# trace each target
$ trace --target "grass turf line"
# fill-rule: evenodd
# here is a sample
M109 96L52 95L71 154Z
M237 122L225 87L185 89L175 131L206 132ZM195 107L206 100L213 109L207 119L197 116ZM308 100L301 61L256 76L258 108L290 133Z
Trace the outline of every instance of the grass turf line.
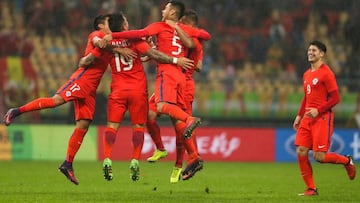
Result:
M243 163L233 162L229 163L215 162L205 162L204 169L189 180L173 184L169 182L173 162L160 162L151 164L144 161L140 161L140 168L141 176L139 181L133 182L129 176L129 162L113 162L114 181L106 181L102 174L102 162L95 162L75 161L74 166L75 174L80 183L77 187L66 179L57 169L61 161L0 161L0 202L133 202L154 202L158 203L165 202L227 202L262 202L266 203L297 202L360 202L360 194L358 190L358 180L350 181L343 167L339 165L313 163L313 169L317 185L319 189L319 196L313 197L303 197L296 195L305 189L296 163Z

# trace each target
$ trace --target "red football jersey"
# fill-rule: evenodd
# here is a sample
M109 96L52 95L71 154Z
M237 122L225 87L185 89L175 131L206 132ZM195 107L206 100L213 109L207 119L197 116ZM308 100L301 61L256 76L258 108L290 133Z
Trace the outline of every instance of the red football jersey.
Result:
M153 35L156 36L158 50L162 52L171 56L178 57L186 57L188 52L181 41L174 28L164 22L156 22L151 24L144 28L144 30L148 31L149 35Z
M106 52L106 51L96 48L95 50L92 42L93 38L97 37L101 37L105 34L101 31L93 31L88 37L87 50L86 48L85 55L93 51L97 50L99 57L88 67L80 67L72 74L70 78L63 86L59 88L57 92L66 102L73 101L75 113L75 120L83 119L87 119L92 120L95 109L95 101L96 91L102 77L104 73L107 68L111 55L107 54L102 54Z
M146 75L141 62L140 57L142 54L146 53L147 50L151 48L147 42L143 40L135 40L119 39L111 40L111 44L123 48L129 48L133 50L139 56L129 61L126 60L125 57L117 53L114 53L110 63L112 71L112 81L111 88L116 88L117 91L130 90L136 90L143 91L147 88L147 84Z
M100 50L101 54L101 57L97 58L93 63L86 68L80 67L80 69L85 69L84 73L82 77L86 77L87 79L87 83L92 85L92 86L97 88L98 85L102 77L108 66L108 61L110 60L111 54L107 54L105 50ZM103 38L105 34L104 32L100 31L95 31L91 33L90 33L88 37L87 45L84 56L85 56L95 49L95 47L92 42L93 39L97 37L99 38Z
M328 100L328 93L334 91L338 90L338 88L335 77L334 73L331 70L326 64L322 64L317 70L313 71L309 69L304 73L303 78L303 86L305 94L306 100L305 108L310 107L312 107L317 108L317 107L325 105L327 100Z

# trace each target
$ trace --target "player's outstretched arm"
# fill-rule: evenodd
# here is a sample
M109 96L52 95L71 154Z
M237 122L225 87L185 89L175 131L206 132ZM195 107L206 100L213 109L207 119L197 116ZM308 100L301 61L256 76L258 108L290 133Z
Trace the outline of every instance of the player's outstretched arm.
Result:
M207 41L211 39L211 37L210 33L203 29L198 29L197 35L196 37L203 40Z
M136 39L149 36L150 35L148 31L144 29L140 29L142 30L133 30L118 32L113 32L111 35L112 38L117 39ZM109 40L108 38L105 39Z

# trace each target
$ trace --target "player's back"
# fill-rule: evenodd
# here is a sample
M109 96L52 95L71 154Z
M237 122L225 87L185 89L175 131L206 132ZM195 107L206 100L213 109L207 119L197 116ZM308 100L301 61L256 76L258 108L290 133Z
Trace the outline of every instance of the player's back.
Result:
M112 80L111 87L120 90L137 90L142 91L147 88L147 81L145 72L142 64L140 58L141 54L144 54L144 50L150 47L142 49L140 46L144 43L147 43L140 40L135 40L118 39L110 41L112 45L123 48L128 48L134 51L138 55L135 59L127 60L124 56L117 53L112 54L112 58L110 62L111 69L112 75Z
M99 50L99 56L101 57L97 57L93 63L86 67L79 67L76 71L71 77L72 78L80 78L83 80L85 80L87 85L97 88L103 75L106 70L108 66L108 62L110 59L111 55L108 54L106 50L100 49ZM95 50L96 47L93 45L92 40L95 36L96 37L102 38L105 34L104 32L100 31L94 31L88 35L88 39L86 48L84 56L88 55L91 51Z

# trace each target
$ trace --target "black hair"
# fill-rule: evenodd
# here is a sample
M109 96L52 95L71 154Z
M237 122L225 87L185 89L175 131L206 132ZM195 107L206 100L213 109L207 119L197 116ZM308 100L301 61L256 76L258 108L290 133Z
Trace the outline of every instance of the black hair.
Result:
M322 51L325 53L326 53L327 49L325 44L319 41L315 40L311 42L310 41L309 46L312 45L316 46L317 47Z
M184 14L184 15L186 18L187 19L191 21L196 25L198 25L198 16L196 12L197 11L191 10L193 9L189 9L185 11Z
M94 30L98 30L101 29L97 26L100 24L104 24L107 17L109 17L109 16L108 14L104 15L101 14L101 15L96 16L93 22L93 26Z
M121 12L117 13L115 13L111 15L110 16L110 17L108 21L110 30L113 32L118 32L123 31L123 27L125 20L124 14Z
M178 20L179 19L184 15L185 9L185 4L179 1L169 1L169 2L174 9L175 7L176 12L178 16Z

